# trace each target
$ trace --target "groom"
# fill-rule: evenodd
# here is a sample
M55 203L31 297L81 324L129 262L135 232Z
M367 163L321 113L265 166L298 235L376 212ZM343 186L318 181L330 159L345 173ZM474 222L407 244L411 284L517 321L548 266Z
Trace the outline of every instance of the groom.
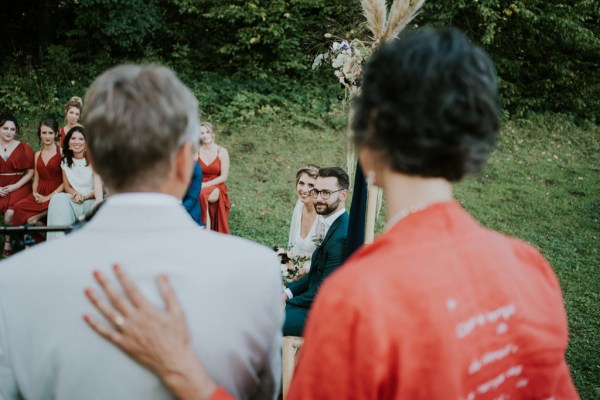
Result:
M302 278L289 284L282 297L285 302L285 320L283 331L283 336L302 336L303 329L311 306L320 286L327 277L345 261L346 242L349 216L345 209L345 201L348 195L349 178L346 172L338 167L320 168L314 187L310 193L314 200L315 208L320 220L320 231L318 240L322 240L312 255L310 272Z

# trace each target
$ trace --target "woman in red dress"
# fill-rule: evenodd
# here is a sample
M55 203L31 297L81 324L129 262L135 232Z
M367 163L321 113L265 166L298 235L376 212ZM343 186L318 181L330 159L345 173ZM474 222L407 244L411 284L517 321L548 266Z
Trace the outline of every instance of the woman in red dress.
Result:
M4 224L8 226L12 224L12 218L14 213L13 208L16 203L27 196L31 193L31 186L29 183L34 173L34 152L27 143L14 139L19 130L19 126L15 117L10 114L4 114L0 116L0 213L4 214ZM8 234L5 238L5 244L3 253L5 256L10 255L12 251Z
M63 185L61 165L61 156L60 147L55 144L59 133L58 124L53 118L47 118L40 122L38 129L38 137L43 146L43 148L35 154L35 168L31 194L18 202L14 208L13 225L21 225L27 223L32 225L37 223L48 214L47 213L49 202L53 195L63 191Z
M66 125L60 129L60 136L59 147L62 148L63 142L67 132L72 128L79 125L79 119L81 114L82 108L82 99L74 95L67 103L65 107L65 117Z
M201 146L198 151L198 161L202 169L203 179L202 187L199 198L201 209L203 223L205 223L208 229L224 233L229 233L228 217L230 209L230 201L227 192L227 187L225 183L227 179L229 170L230 162L228 151L214 142L215 137L214 128L212 124L205 122L201 124L200 141Z

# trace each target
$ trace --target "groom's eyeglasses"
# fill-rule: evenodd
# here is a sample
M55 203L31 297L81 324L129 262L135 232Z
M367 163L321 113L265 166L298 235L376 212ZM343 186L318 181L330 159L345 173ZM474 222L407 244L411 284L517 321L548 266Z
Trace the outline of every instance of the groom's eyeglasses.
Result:
M312 189L310 192L310 196L315 199L317 199L320 194L322 198L322 199L327 200L330 198L332 193L335 193L340 191L344 189L335 190L337 191L322 190Z

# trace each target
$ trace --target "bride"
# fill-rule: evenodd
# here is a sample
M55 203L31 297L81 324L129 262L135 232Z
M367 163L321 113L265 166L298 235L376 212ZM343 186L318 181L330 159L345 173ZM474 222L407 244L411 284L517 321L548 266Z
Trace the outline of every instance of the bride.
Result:
M292 253L296 256L304 260L302 269L295 278L297 279L305 275L309 271L311 262L310 259L316 247L315 240L317 233L318 220L313 201L310 192L313 188L320 167L313 164L306 164L297 171L296 176L296 194L298 198L292 216L290 227L288 245L288 252Z

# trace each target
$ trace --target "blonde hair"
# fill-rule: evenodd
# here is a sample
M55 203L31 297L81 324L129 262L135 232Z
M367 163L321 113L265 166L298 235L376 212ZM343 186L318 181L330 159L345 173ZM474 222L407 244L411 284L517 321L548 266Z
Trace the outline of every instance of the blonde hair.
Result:
M302 174L306 174L310 177L314 179L316 179L318 175L320 167L314 164L307 164L298 169L298 170L296 174L296 185L302 175Z
M65 114L68 112L71 107L75 107L79 109L81 113L81 111L83 107L83 103L81 98L77 96L74 96L70 98L70 100L66 103L65 110Z
M214 139L215 135L215 130L213 124L212 124L209 122L203 122L199 125L202 127L206 128L208 131L213 137Z

